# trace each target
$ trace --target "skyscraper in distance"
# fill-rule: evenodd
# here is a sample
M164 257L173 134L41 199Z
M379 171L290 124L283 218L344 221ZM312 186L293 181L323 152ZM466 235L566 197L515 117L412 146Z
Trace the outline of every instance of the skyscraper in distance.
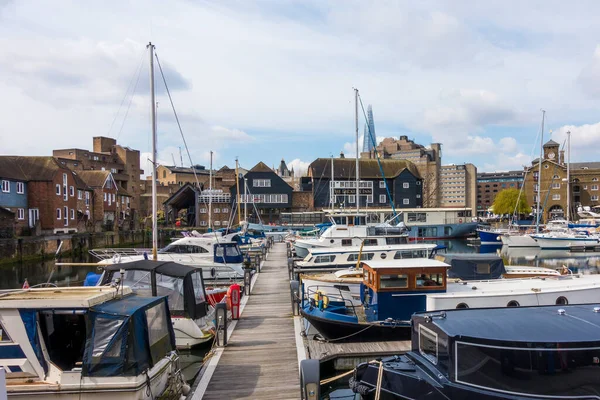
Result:
M367 111L367 123L365 124L363 140L363 147L362 152L370 152L374 149L375 145L374 145L376 138L372 107L369 103Z

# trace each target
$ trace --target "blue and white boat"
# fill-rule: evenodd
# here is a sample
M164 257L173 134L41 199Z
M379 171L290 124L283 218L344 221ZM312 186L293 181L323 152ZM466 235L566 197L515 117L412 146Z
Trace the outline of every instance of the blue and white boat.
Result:
M481 245L497 245L502 246L502 241L501 239L502 235L507 233L510 231L507 229L496 229L486 228L479 226L476 230L480 240Z
M134 295L128 287L71 287L6 291L0 295L0 364L6 372L6 389L9 397L19 397L25 399L141 399L158 398L167 392L176 398L181 395L183 384L175 348L175 340L166 297L142 297Z
M595 247L600 245L600 237L597 235L591 235L584 231L573 231L569 230L567 231L556 231L545 233L531 235L531 236L542 250L557 249L562 249L567 250L576 247Z
M461 310L419 313L412 317L411 350L405 354L383 358L380 362L367 362L357 366L350 381L351 389L363 399L374 399L378 392L380 398L425 399L436 400L465 399L497 400L568 399L591 400L600 398L600 380L597 375L600 364L600 306L596 304L581 305ZM300 369L305 370L311 362L306 362Z

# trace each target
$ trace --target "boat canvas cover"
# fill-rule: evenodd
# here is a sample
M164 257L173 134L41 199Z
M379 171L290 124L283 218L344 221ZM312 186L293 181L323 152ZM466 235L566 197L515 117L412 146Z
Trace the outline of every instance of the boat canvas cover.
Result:
M437 259L451 265L451 267L448 272L448 276L451 278L465 280L484 280L500 278L506 271L502 258L496 255L490 254L447 254L435 256Z
M234 264L238 264L243 262L243 256L240 250L237 242L222 242L214 244L214 262L221 264L225 264L229 263Z
M175 349L175 337L170 318L166 297L145 297L130 295L124 298L113 300L90 308L88 322L88 334L85 346L82 369L82 376L97 377L122 376L136 376L151 368L167 354Z
M121 264L116 264L105 267L106 272L102 281L103 285L109 284L116 278L120 278L120 270L124 269L127 274L125 278L125 285L131 284L132 290L139 295L152 296L167 296L171 313L177 316L186 316L194 320L204 317L207 313L206 294L201 269L169 261L140 260Z

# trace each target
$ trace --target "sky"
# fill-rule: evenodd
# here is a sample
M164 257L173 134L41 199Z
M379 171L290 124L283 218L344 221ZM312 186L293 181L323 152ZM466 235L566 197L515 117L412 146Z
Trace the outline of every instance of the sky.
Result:
M0 154L49 155L57 148L91 148L93 136L108 136L142 152L142 168L147 168L151 146L148 41L154 43L189 150L187 154L156 63L159 162L166 164L180 163L179 148L183 147L184 165L209 163L210 152L214 151L214 167L233 166L237 157L243 168L250 168L260 161L277 166L283 157L297 172L319 157L355 154L354 86L359 89L363 105L372 104L377 138L407 136L421 144L442 143L442 164L471 162L484 172L523 168L538 153L542 114L545 109L544 138L564 144L567 130L571 132L571 161L599 161L600 125L600 3L596 1L426 1L245 1L56 1L0 0ZM359 117L360 135L365 122L361 111Z

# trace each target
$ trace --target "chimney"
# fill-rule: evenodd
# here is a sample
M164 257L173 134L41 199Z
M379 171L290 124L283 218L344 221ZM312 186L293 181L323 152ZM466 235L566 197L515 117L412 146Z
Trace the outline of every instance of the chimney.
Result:
M564 156L565 152L564 150L560 150L559 153L559 159L558 161L560 165L565 165L565 161Z

